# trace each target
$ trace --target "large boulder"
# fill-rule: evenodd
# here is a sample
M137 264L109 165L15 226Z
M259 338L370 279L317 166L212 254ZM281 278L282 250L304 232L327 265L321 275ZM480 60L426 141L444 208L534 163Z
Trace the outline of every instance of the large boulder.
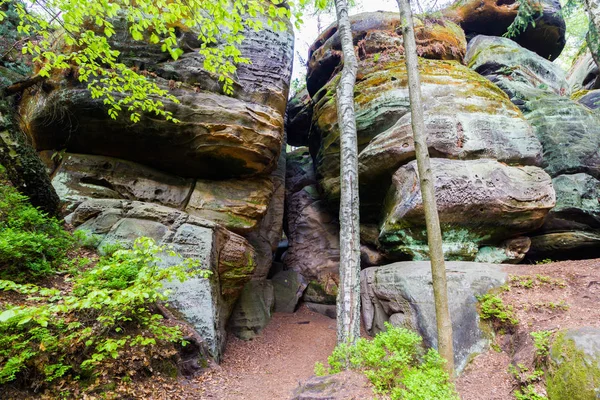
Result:
M500 36L504 35L517 16L520 2L515 0L458 0L442 11L442 15L460 25L464 30L468 38L478 35ZM542 0L533 2L533 7L537 12L533 17L533 23L529 24L525 30L517 35L513 39L524 47L535 52L541 56L552 61L559 56L566 43L565 35L566 27L561 11L561 6L559 0Z
M571 90L564 71L556 64L521 46L512 40L501 37L478 35L469 42L468 50L465 57L465 61L469 67L493 82L506 92L514 103L521 106L531 94L531 89L537 89L560 95L568 95Z
M203 71L203 58L196 52L201 43L192 43L196 48L183 47L188 51L177 62L158 57L155 50L146 52L136 49L140 42L126 41L120 43L122 54L138 56L149 54L145 62L132 63L150 72L158 84L177 98L179 103L164 100L165 108L181 121L178 125L150 115L143 115L138 123L132 124L125 112L114 120L109 117L101 99L92 99L88 92L73 78L58 76L48 81L43 88L31 91L23 100L20 111L23 122L37 150L66 149L71 152L104 155L134 161L185 177L219 179L268 173L276 167L283 138L283 126L293 52L293 33L289 21L283 31L274 31L265 24L264 29L247 31L245 40L240 47L242 57L247 57L253 64L240 66L237 72L233 97L223 95L215 77Z
M228 324L228 330L242 340L248 340L252 339L258 335L271 319L275 302L273 286L269 280L252 280L246 283L236 304L231 314Z
M506 239L536 230L543 224L545 216L555 204L555 196L550 177L539 167L511 167L493 160L471 160L467 161L440 159L431 159L431 168L433 172L437 206L444 239L443 243L445 255L448 259L473 260L481 245L499 243ZM428 250L425 220L416 162L412 161L398 170L393 176L393 185L387 198L380 236L381 243L388 251L407 253L415 259L428 259Z
M130 246L140 236L150 237L160 244L170 245L181 257L191 258L200 262L200 268L211 271L211 275L208 279L200 278L192 278L182 283L175 283L168 284L173 291L168 302L186 321L190 323L206 342L212 356L219 361L226 342L225 326L233 307L246 282L250 280L256 266L254 249L245 239L210 221L204 220L175 209L154 204L125 200L103 199L84 200L65 220L80 230L96 236L99 250L108 244L119 243ZM165 265L181 262L181 258L164 255L163 261Z
M425 119L429 150L433 156L457 159L491 158L512 164L538 165L541 161L541 147L530 126L521 113L498 87L458 62L421 59L421 87L425 108ZM356 117L359 151L359 167L361 190L361 221L376 223L380 215L383 198L390 184L391 175L402 165L414 159L415 155L410 118L410 107L405 64L403 58L395 59L391 58L377 63L363 63L357 80L355 92ZM318 148L310 148L316 156L317 176L328 201L336 202L339 197L339 127L337 123L336 99L333 80L327 86L327 93L315 99L314 117L311 132L311 142L321 143Z
M547 391L550 400L596 400L600 391L600 329L596 327L583 327L559 332L550 350L550 367L547 374Z
M381 56L388 54L402 54L404 51L399 12L374 12L357 14L350 17L352 35L359 60L373 60L377 62ZM419 56L426 58L461 61L466 50L466 43L464 33L458 26L451 22L438 19L423 19L415 18L415 34ZM339 72L341 61L341 43L336 22L324 30L309 49L307 77L306 79L308 92L312 98L332 78Z
M415 330L423 337L425 346L437 347L437 336L436 319L430 263L413 261L396 263L379 267L367 268L361 272L362 317L365 328L371 336L384 329L385 322ZM508 277L501 265L463 262L446 262L448 285L449 310L452 318L454 353L456 368L462 370L471 356L484 351L489 341L481 330L476 297L504 284Z
M600 253L600 202L600 181L592 176L582 173L570 175L561 175L553 179L553 184L556 194L556 205L550 212L541 229L533 234L531 249L528 254L529 258L540 259L548 258L555 259L597 257Z
M600 177L600 118L593 110L565 96L569 91L563 74L558 67L507 39L503 39L479 36L474 39L469 48L466 59L469 65L478 72L494 82L510 96L514 103L521 108L527 121L531 124L543 147L543 167L553 177L563 174L586 173L596 177Z

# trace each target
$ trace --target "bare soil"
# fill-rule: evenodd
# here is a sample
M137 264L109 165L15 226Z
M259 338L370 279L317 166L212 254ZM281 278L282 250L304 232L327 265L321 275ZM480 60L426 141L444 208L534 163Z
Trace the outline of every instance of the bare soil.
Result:
M517 265L506 267L507 272L512 276L508 291L504 290L499 293L505 304L512 306L520 323L513 332L496 335L494 347L501 348L501 352L491 349L475 358L457 380L456 385L462 400L505 400L514 399L514 390L518 389L517 380L508 373L509 363L521 364L533 371L535 351L530 333L536 331L553 331L584 326L600 327L600 279L600 259L568 261L539 265ZM535 385L540 394L545 394L543 380Z
M314 374L314 366L317 361L324 362L334 349L336 342L336 325L335 320L309 310L303 305L295 314L276 313L271 321L258 337L251 341L245 342L230 336L224 358L219 368L197 378L195 382L201 386L200 393L202 399L235 400L252 400L289 399L293 391L300 383Z

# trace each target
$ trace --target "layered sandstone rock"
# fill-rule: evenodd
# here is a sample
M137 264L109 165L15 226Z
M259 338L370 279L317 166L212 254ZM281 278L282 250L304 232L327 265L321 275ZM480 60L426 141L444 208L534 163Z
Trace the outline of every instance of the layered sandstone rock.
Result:
M442 159L431 159L438 212L443 234L443 245L446 258L460 260L473 260L482 244L498 243L508 238L536 230L543 224L545 216L555 204L555 196L550 177L538 167L510 167L493 160L483 160L462 161ZM381 244L390 251L408 253L415 259L427 259L428 251L424 213L416 163L413 161L402 167L393 175L393 185L387 198L380 237Z
M184 212L168 207L136 201L105 199L92 199L82 203L65 219L78 229L98 238L100 251L106 245L117 243L131 245L139 236L150 237L160 244L168 245L182 257L199 261L200 268L211 272L210 278L192 277L182 283L173 282L167 285L173 290L169 302L196 330L206 342L212 356L219 361L225 345L226 337L225 326L236 300L239 296L246 282L250 280L256 267L256 255L254 250L244 238L231 232L212 222L192 216ZM181 262L181 257L162 256L165 265Z
M354 43L357 49L359 60L373 60L377 62L380 56L387 53L400 54L404 53L399 12L378 12L357 14L350 18ZM419 55L426 58L449 60L462 60L466 50L466 43L464 34L458 26L450 22L415 18L415 33ZM306 80L308 93L312 97L339 72L341 61L341 44L336 23L323 31L309 50L309 60Z
M469 39L480 34L494 36L500 36L504 35L517 16L519 9L519 2L514 0L499 1L495 0L459 0L442 11L442 15L460 25L464 30ZM528 24L525 30L516 35L513 39L524 47L535 52L541 56L552 61L559 56L566 43L565 35L566 27L561 11L561 6L558 0L541 0L530 3L535 13L533 23Z

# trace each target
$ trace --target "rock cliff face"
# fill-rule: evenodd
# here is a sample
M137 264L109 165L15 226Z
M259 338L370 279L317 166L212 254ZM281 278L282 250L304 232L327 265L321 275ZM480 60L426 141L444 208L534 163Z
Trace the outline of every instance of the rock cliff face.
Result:
M71 75L55 77L41 88L28 92L19 105L23 127L48 164L53 183L70 214L66 217L77 228L100 236L101 244L116 241L129 243L142 234L162 243L171 244L184 256L200 260L203 268L214 272L209 280L195 279L176 286L172 304L201 334L215 359L219 359L225 343L227 323L233 313L237 313L230 324L234 333L243 335L250 324L256 334L269 320L273 289L266 280L282 230L285 186L284 121L292 65L293 33L289 23L284 31L249 30L241 47L242 55L250 59L252 64L238 66L233 96L223 95L217 78L203 70L203 60L196 51L199 44L189 32L180 36L186 52L176 61L169 59L154 46L129 40L121 31L113 38L115 46L121 50L125 62L146 72L178 99L179 103L168 102L166 106L181 123L175 124L144 114L139 123L131 124L126 114L110 120L100 100L92 99ZM250 307L234 307L241 294L243 303L258 298L255 303L267 304L265 319L243 315ZM242 329L234 328L240 321L247 326Z
M441 12L445 19L424 18L416 22L427 138L433 169L447 260L512 263L528 258L588 256L598 247L598 154L600 136L595 91L571 93L581 89L593 90L598 69L588 59L580 60L568 75L552 62L564 47L565 21L555 12L561 8L557 1L542 1L534 24L514 39L501 37L518 13L518 2L459 1ZM395 15L381 12L353 15L352 26L359 65L355 94L358 139L362 267L378 266L401 260L427 260L428 250L412 137L411 115L399 22ZM306 89L289 101L286 127L293 145L309 147L298 151L288 160L286 209L288 250L283 261L311 281L303 298L312 303L331 304L337 288L339 172L339 138L335 90L341 67L339 39L334 25L325 30L310 48ZM378 285L366 282L363 274L363 292ZM392 319L389 311L380 322Z
M293 37L290 24L285 31L248 31L240 50L253 63L239 66L232 96L223 96L217 78L203 70L194 35L182 32L180 40L187 52L173 62L152 45L128 42L121 32L114 39L126 62L146 72L181 101L165 105L181 122L175 125L145 114L140 122L132 125L125 114L112 121L100 101L91 98L71 74L53 78L40 88L30 90L19 103L22 126L43 159L74 226L98 235L101 243L130 242L142 234L175 247L183 256L196 258L213 273L208 280L192 280L176 287L172 305L201 333L215 358L220 358L227 330L248 339L260 332L274 311L293 311L299 298L330 314L337 294L339 258L339 133L335 90L341 68L341 44L335 24L326 29L309 49L306 88L287 102L293 50ZM442 12L445 18L418 17L416 27L426 126L447 258L458 261L518 262L526 257L541 258L594 252L600 241L600 117L598 113L597 70L589 58L581 58L568 75L549 61L557 57L564 45L564 25L557 0L543 0L534 24L513 40L500 37L518 14L518 2L460 0ZM361 209L361 258L366 308L371 307L366 321L371 331L387 320L400 321L399 311L388 307L387 300L420 302L404 289L406 279L426 280L421 264L411 262L429 258L422 203L418 182L400 19L396 13L374 12L351 17L355 48L360 62L355 91L357 116ZM456 270L477 270L469 293L458 293L464 283L457 278L456 295L472 308L473 294L493 280L494 286L505 278L489 264L460 264ZM284 228L288 246L277 251L283 263L270 268ZM425 315L420 311L410 317L431 337ZM460 362L481 342L478 336L462 347ZM388 268L380 266L398 261L412 261ZM285 155L286 144L301 147ZM463 315L465 321L475 321L470 310Z

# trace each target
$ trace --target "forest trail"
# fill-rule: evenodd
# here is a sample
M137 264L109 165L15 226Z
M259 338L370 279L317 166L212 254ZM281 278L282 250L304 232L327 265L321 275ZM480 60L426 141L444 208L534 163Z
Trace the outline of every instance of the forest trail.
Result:
M191 381L190 385L196 385L201 399L230 400L274 400L289 399L293 391L299 383L314 374L314 366L317 361L325 362L336 345L336 324L335 320L309 310L303 305L299 310L293 314L275 313L272 319L259 336L252 340L245 342L230 335L220 368L208 372Z

